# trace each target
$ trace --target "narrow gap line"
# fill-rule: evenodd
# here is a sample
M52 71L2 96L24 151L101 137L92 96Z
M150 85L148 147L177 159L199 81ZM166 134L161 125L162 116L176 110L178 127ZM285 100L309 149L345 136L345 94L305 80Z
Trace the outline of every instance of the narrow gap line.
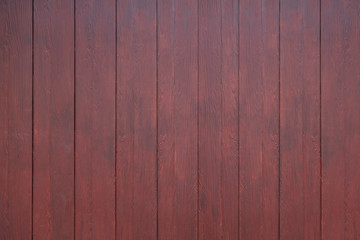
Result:
M115 149L114 176L114 184L115 202L114 211L115 227L114 232L115 236L115 240L117 239L117 153L117 125L117 77L117 55L118 55L117 38L117 0L115 0L115 85L115 113L114 119L115 121L115 140L114 138L115 144Z
M199 125L199 110L200 106L199 99L199 84L200 66L199 62L200 56L200 44L199 46L200 41L199 39L200 33L199 35L200 29L200 24L199 19L200 19L199 15L200 11L199 12L200 6L200 0L197 0L197 216L197 238L198 240L200 235L199 222L199 217L200 213L199 204L199 200L200 184L199 180L200 176L200 168L199 147L199 138L200 140L199 132L200 134Z
M279 83L278 88L279 100L278 104L279 108L278 131L279 135L278 136L278 143L279 165L278 169L279 173L278 190L279 197L278 202L278 212L279 210L278 217L278 239L280 240L281 238L281 186L281 42L280 44L281 38L281 0L279 0L278 13L279 13L278 20L278 54L279 52L278 59L278 65Z
M224 59L223 52L224 48L223 43L223 1L219 1L219 5L220 25L220 80L220 92L220 113L221 111L220 118L220 125L219 129L220 135L220 158L221 160L219 168L220 176L220 191L219 189L220 195L219 204L220 216L220 220L222 223L224 215L223 214L224 210L223 205L223 197L222 197L224 193L223 187L224 177L224 168L225 168L223 163L224 159L224 146L223 148L224 138L223 136L224 132L224 114L224 98L225 92L224 94L225 89L224 84L224 63L223 65ZM223 238L224 226L220 224L221 238Z
M321 4L321 0L319 0L319 26L320 24L319 31L319 79L319 95L320 93L319 102L320 107L319 126L320 150L320 170L319 168L320 174L320 222L320 239L322 239L322 89L322 80L321 67L322 63L321 52L321 39L322 26L321 17L322 11Z
M237 238L240 239L241 231L240 223L241 217L240 212L241 208L240 201L241 201L240 196L240 112L240 62L240 0L238 0L238 10L237 8L238 13L238 17L237 18L238 22L237 31L238 29L237 40L238 58L238 62L237 67L238 65L238 70L237 77L238 75L237 98L237 107L238 127L237 132L238 144L237 143L238 150L237 148L238 154L238 170L237 168L238 174L238 189L237 187L238 193L238 222L237 226L238 230L238 234Z
M34 237L34 188L34 0L32 0L32 91L32 140L32 175L31 194L31 218L32 216L31 223L31 239L35 238Z
M159 157L158 148L159 143L158 138L158 48L159 50L158 37L158 0L156 0L156 237L158 240L159 236L159 200L158 181L158 166L159 160L158 162Z
M73 215L74 221L74 225L73 234L74 240L75 240L76 236L76 0L74 0L74 57L74 100L74 136L73 142L74 140L74 171L73 169L74 177L73 194L74 202L74 217Z

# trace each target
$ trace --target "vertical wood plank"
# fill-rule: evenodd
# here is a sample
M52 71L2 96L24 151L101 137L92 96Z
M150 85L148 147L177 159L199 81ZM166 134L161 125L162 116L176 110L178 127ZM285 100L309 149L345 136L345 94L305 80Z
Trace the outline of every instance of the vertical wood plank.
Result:
M323 1L322 8L321 53L322 63L321 67L322 85L322 198L322 239L360 239L360 195L359 191L360 185L360 153L359 149L360 143L360 48L360 18L359 14L360 2L355 0L344 0L340 1L331 0Z
M156 72L156 55L157 49L156 38L156 1L130 0L119 0L117 7L118 20L117 25L117 44L118 48L117 65L117 164L117 213L116 231L118 239L157 239L157 201L156 172L157 161L156 96L156 83L157 79Z
M279 1L267 0L240 0L240 28L239 84L239 104L240 169L240 239L278 239L279 235L279 54Z
M31 1L13 1L7 0L0 2L0 113L0 239L31 239L32 211L32 96L32 6Z
M158 89L159 93L158 100L158 157L158 169L159 235L159 239L197 239L197 129L197 84L198 76L197 65L198 61L197 52L198 37L197 12L197 1L189 0L182 1L174 0L159 0L158 7L158 20L159 26L158 39L159 43L158 58Z
M76 0L76 7L76 106L76 141L75 171L76 180L75 211L76 221L75 230L76 239L115 239L115 66L115 8L116 4L114 0L97 1L93 0Z
M34 216L33 231L34 239L73 239L74 235L74 4L73 0L55 1L48 1L34 0L34 7L34 136L34 183L33 187L34 197L33 208Z
M238 238L238 146L238 15L238 0L209 1L200 0L199 9L199 239L234 239Z
M320 239L320 127L320 47L320 1L306 0L302 1L292 0L281 0L280 25L280 102L280 155L281 159L280 213L280 239Z

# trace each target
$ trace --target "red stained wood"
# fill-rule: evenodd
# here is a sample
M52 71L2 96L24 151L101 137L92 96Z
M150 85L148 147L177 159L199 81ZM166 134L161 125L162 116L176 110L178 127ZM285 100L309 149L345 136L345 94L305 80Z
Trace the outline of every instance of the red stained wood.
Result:
M0 6L0 124L0 239L31 239L32 211L32 107L32 5L30 1L26 2L16 1L1 1Z
M240 22L239 29L240 33L239 74L239 101L240 105L239 114L240 184L240 239L278 239L279 231L279 103L279 2L271 0L240 0Z
M321 31L321 58L322 94L322 199L322 239L360 239L360 192L360 178L359 174L360 166L360 91L360 64L360 41L359 28L360 18L359 14L360 2L355 0L341 1L330 0L323 3L321 20L322 24Z
M158 185L159 239L197 239L197 141L197 84L198 76L197 65L198 61L197 54L198 48L197 27L197 2L192 0L180 1L160 0L158 8L158 69L159 73L158 79Z
M33 239L72 239L74 235L74 2L70 0L58 1L46 1L34 0L34 7L34 124L34 156L33 211Z
M320 9L320 1L313 1L281 0L280 25L280 152L281 163L280 184L280 239L320 239L320 108Z
M0 239L207 239L356 239L360 237L359 149L360 141L360 45L360 3L356 0L147 0L63 0L3 1L0 7Z
M199 6L199 239L238 239L238 233L238 105L238 1L228 0L220 1L200 1Z
M157 233L157 132L156 86L157 82L156 31L156 1L128 0L119 0L117 6L117 45L118 49L117 62L117 169L117 189L116 212L117 216L116 233L118 239L157 239Z
M116 39L115 30L115 1L111 0L101 1L76 0L76 7L76 135L76 153L75 157L76 165L76 187L75 206L76 226L75 224L76 239L115 239L115 67L115 43Z

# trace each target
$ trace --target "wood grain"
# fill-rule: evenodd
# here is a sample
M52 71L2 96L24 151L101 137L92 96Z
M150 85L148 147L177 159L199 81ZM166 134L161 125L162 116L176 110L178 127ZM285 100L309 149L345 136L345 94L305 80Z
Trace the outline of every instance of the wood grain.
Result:
M312 1L281 0L280 27L280 146L281 170L280 177L281 181L280 190L280 239L320 239L320 129L320 21L320 1Z
M330 1L324 1L322 6L321 50L322 102L322 221L322 239L360 239L360 233L360 195L359 191L360 185L360 148L360 71L359 67L360 59L360 48L359 44L360 38L360 18L359 14L360 2L355 0Z
M238 0L206 1L201 0L199 4L199 239L238 239L238 129L238 28Z
M179 1L160 0L158 4L158 72L158 139L158 171L159 239L197 239L197 121L197 84L198 76L197 65L198 59L197 16L197 2L191 0Z
M77 239L115 239L115 67L115 43L116 39L115 30L115 1L111 0L102 1L86 0L76 0L76 115L76 153L75 157L76 165L76 196L75 211L76 221L75 230Z
M0 1L0 113L0 239L31 239L32 213L32 30L32 6L30 1L25 2L19 1L7 1Z
M239 104L239 117L240 181L240 239L278 239L279 233L279 54L279 2L271 0L240 0L240 22L239 29L240 33L239 48L240 52L239 61Z
M34 181L33 188L34 198L33 207L33 235L34 239L72 239L74 235L74 4L73 0L55 1L46 1L34 0L34 7L34 137L34 162L33 177Z
M0 8L0 239L165 239L307 239L360 239L360 176L360 67L360 2L356 0L137 0L35 0L31 1L1 0Z
M157 62L156 51L157 47L156 40L156 1L130 0L119 0L117 7L117 43L118 49L117 64L117 180L116 215L117 213L116 231L118 239L157 239L157 173L156 169L157 163L157 115L156 102Z

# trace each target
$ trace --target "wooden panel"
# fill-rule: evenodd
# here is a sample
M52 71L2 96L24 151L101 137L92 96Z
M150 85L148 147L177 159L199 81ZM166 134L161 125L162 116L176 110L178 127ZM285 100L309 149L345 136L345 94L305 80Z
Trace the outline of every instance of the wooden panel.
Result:
M76 197L75 208L76 223L75 227L76 239L115 239L115 38L115 1L109 0L99 2L94 0L76 0L76 7L76 135L76 154L75 158L76 164Z
M280 203L280 239L320 239L320 233L320 115L320 59L319 55L320 45L319 23L320 17L319 13L320 1L306 0L302 1L292 0L281 0L280 33L280 60L280 146L281 168Z
M360 226L360 161L360 45L360 3L356 0L149 0L72 0L54 1L50 0L14 1L2 0L0 7L0 239L207 239L358 239Z
M360 17L359 13L360 2L355 0L344 0L340 1L330 0L324 2L322 6L321 56L322 62L321 68L322 84L322 181L322 239L360 239L360 191L360 149L360 62Z
M32 213L31 214L32 192L32 30L32 8L31 1L13 1L8 0L0 2L0 119L0 239L30 239L31 235Z
M197 84L198 76L197 67L198 59L197 54L198 50L197 25L197 2L192 0L178 1L159 0L158 13L159 28L158 39L159 43L158 58L158 89L159 93L158 100L158 140L158 169L159 226L159 239L197 239L197 139Z
M117 167L117 193L116 212L117 216L116 231L118 239L157 239L157 221L156 160L157 156L156 109L156 10L156 0L147 1L139 0L120 0L117 5L118 27L117 44L118 48L117 65Z
M199 7L199 239L238 239L238 138L238 1L234 0L210 1L201 0Z
M34 215L33 231L34 239L72 239L74 235L74 4L73 0L55 1L46 1L34 0L34 7L34 136L34 183L33 187L34 197L33 207Z
M279 233L279 105L279 2L271 0L240 0L240 19L239 24L240 38L239 89L240 107L239 111L240 163L240 239L278 239Z

